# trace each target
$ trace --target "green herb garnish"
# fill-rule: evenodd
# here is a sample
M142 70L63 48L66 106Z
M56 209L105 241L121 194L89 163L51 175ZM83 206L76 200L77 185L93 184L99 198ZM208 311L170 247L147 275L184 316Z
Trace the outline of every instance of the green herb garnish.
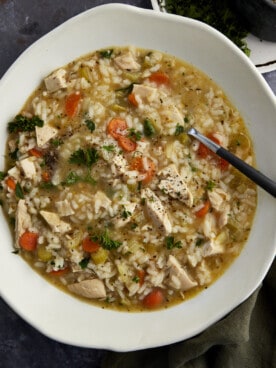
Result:
M174 135L177 136L178 136L183 133L184 133L185 130L184 127L179 124L177 124L176 127Z
M2 181L7 175L8 174L2 171L0 171L0 181Z
M216 185L213 181L208 181L206 185L206 190L212 191L213 189Z
M131 217L131 212L126 210L124 206L123 205L123 210L121 214L121 216L123 219L127 219L130 215Z
M51 143L54 147L58 147L63 144L63 141L61 139L57 138L58 139L53 139L52 138Z
M101 246L105 249L109 250L116 249L121 246L122 243L119 241L112 240L109 236L107 232L108 231L106 231L101 234L95 235L91 237L92 240L96 242L99 242Z
M110 59L113 53L113 49L109 49L105 50L102 50L99 52L101 57L105 58Z
M9 158L10 156L11 160L16 161L18 157L18 153L19 149L17 147L15 150L9 153Z
M201 246L203 243L203 239L202 238L198 238L196 241L195 245L197 246Z
M120 88L115 90L115 92L118 92L124 95L127 95L131 93L132 92L134 83L131 83L131 84L125 87Z
M30 131L34 130L36 126L41 127L45 124L44 123L42 119L41 119L37 116L33 116L32 118L28 118L20 114L20 115L15 116L14 120L8 123L8 129L9 133L15 133L25 131Z
M69 159L69 162L75 164L81 165L81 164L86 166L88 167L92 166L92 164L96 163L99 157L97 150L93 148L89 148L84 150L83 149L79 149L72 154Z
M251 54L244 39L248 35L248 30L235 12L233 5L233 1L229 0L167 0L165 7L168 12L199 20L206 23L220 31L230 39L248 56Z
M87 267L90 260L90 258L84 258L79 262L79 266L83 269L85 269Z
M140 280L139 276L134 276L136 277L133 277L132 281L136 283L139 283L140 281Z
M102 148L109 152L113 152L115 150L115 146L113 145L105 145L107 146L103 146Z
M63 182L61 183L64 185L70 185L68 186L75 184L80 181L81 177L76 173L77 172L71 171L67 176Z
M155 133L155 129L153 125L149 119L145 119L143 124L144 130L144 132L145 136L150 137L154 135Z
M95 124L91 119L87 119L86 118L85 123L88 129L92 132L95 130Z
M170 250L170 249L177 248L182 248L182 244L181 241L175 241L174 237L173 236L169 236L165 238L165 242L166 248Z
M128 130L129 132L128 137L132 139L133 140L137 141L141 140L142 136L141 132L138 131L133 128L132 128Z
M24 193L22 188L20 184L20 183L17 182L16 184L15 191L16 197L21 198L19 199L23 199L24 197Z

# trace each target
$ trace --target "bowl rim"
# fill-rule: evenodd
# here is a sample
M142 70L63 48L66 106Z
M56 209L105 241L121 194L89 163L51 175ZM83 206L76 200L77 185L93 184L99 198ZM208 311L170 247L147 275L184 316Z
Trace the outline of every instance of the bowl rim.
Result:
M88 340L86 335L72 335L68 326L62 326L62 328L54 327L55 311L51 309L52 305L48 304L50 314L46 320L39 317L37 310L32 310L32 314L26 311L26 307L31 307L27 300L24 305L19 305L14 292L10 290L0 281L1 297L11 306L14 311L30 324L45 335L58 341L76 346L124 351L136 350L155 347L170 344L196 335L223 317L249 297L260 284L272 263L276 248L276 243L274 239L274 249L270 248L270 254L263 266L258 272L254 285L249 286L246 293L235 295L235 301L229 306L219 301L220 310L217 314L212 313L205 319L199 316L194 329L188 331L178 331L167 337L161 335L163 330L157 321L169 320L174 322L174 326L178 325L174 315L184 314L183 309L191 308L199 312L197 301L203 301L206 294L205 291L195 298L167 310L145 313L130 313L116 312L109 310L102 311L95 307L81 303L81 307L84 313L88 313L88 307L103 320L113 321L112 329L117 329L112 336L104 336L99 332L93 340ZM136 19L143 17L158 22L164 20L188 26L195 25L201 30L210 34L225 44L248 69L254 76L270 103L274 102L274 95L254 66L246 56L224 36L214 29L203 23L171 14L165 14L146 9L142 9L131 5L117 4L105 4L90 9L68 20L44 36L33 44L21 54L4 75L0 81L0 95L10 81L12 75L17 74L22 62L35 52L39 52L41 44L59 37L60 34L82 21L99 16L114 16L114 12L123 13ZM44 308L43 303L48 303L52 299L62 303L68 303L74 315L78 313L80 304L72 302L72 297L62 293L54 288L50 287L48 283L39 277L32 281L36 287L46 292L51 297L46 299L43 297L37 302L36 307ZM132 324L135 318L136 338L130 336L122 338L121 331L127 332L124 326L125 322ZM142 323L151 325L155 336L148 338L145 331L139 327ZM9 261L14 263L16 267L21 267L24 271L29 270L29 266L21 264L22 260L11 260L11 256L7 256ZM215 296L216 287L211 286L208 290L209 295ZM31 281L33 271L27 272L27 280ZM235 261L231 268L237 269L240 263ZM224 279L229 279L229 272L226 271ZM70 319L70 315L66 311L64 318ZM1 224L2 231L7 231L5 225ZM222 284L221 278L214 285ZM263 193L259 193L259 197L263 197ZM25 294L21 290L22 298Z

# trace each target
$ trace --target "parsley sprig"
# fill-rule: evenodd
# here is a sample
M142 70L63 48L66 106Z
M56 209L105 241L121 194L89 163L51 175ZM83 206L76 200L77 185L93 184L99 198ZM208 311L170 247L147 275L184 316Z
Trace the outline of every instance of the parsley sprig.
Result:
M100 243L101 246L105 249L109 250L116 249L121 246L122 242L113 240L110 237L107 231L102 232L104 233L94 235L90 238L94 241Z
M33 116L32 118L27 118L27 117L20 114L15 116L14 120L8 123L8 129L9 133L15 133L25 131L30 131L34 130L36 126L41 127L44 125L44 121L37 116Z
M174 248L182 248L182 244L181 241L175 241L174 237L172 236L168 236L165 238L165 242L166 248L170 250Z
M70 155L69 162L73 164L84 165L88 167L90 167L95 163L96 163L99 158L99 156L97 150L94 148L89 148L85 149L79 149Z

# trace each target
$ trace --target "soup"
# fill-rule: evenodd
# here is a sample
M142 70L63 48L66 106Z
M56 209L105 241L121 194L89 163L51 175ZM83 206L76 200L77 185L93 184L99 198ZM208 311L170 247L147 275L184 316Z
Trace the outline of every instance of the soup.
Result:
M186 132L190 127L194 127L250 164L255 163L252 143L242 118L220 88L207 76L193 66L172 56L153 50L146 50L133 47L114 47L97 51L76 60L46 76L40 87L34 92L14 120L9 122L5 171L1 172L3 209L13 226L15 252L20 254L31 266L52 283L75 296L100 306L128 311L141 311L168 307L187 299L206 288L219 277L240 253L250 231L256 206L256 186L225 161L209 151L205 146L189 137Z

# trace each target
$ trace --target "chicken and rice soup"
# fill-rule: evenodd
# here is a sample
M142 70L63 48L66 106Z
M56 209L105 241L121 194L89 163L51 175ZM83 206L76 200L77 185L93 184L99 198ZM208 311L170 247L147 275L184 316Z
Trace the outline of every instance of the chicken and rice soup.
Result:
M221 275L240 252L249 234L256 206L256 186L220 158L185 133L192 126L233 152L251 165L254 161L253 147L242 118L219 87L208 77L194 67L172 56L153 50L146 50L133 47L115 47L109 49L99 50L72 62L50 74L28 100L18 115L8 123L8 135L5 170L1 174L2 185L1 194L3 208L14 229L14 252L19 254L37 271L57 286L85 300L91 300L102 307L116 308L133 311L170 306L186 299L206 288Z

